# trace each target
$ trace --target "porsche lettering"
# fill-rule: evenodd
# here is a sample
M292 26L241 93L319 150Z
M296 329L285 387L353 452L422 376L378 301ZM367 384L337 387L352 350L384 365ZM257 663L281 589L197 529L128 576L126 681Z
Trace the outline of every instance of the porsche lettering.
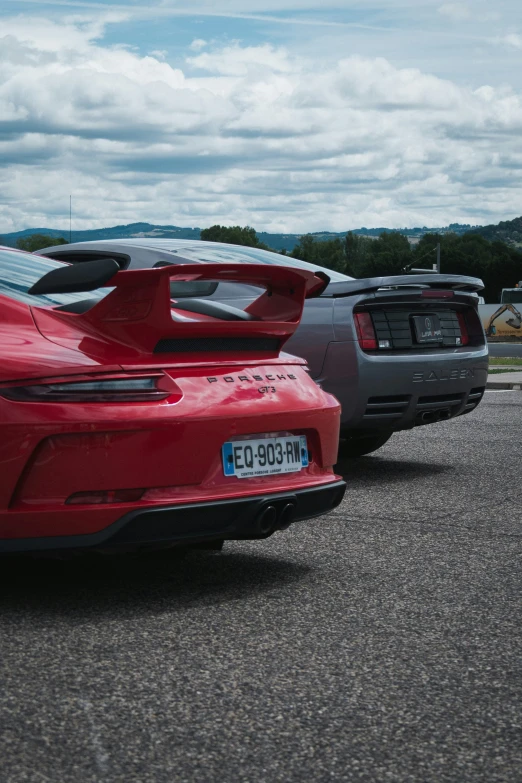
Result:
M261 382L266 380L273 381L297 380L297 376L293 374L270 374L265 376L259 375L251 375L253 376L241 375L236 377L230 376L223 376L221 379L215 376L207 377L207 381L210 383L216 383L221 380L227 383L244 382Z

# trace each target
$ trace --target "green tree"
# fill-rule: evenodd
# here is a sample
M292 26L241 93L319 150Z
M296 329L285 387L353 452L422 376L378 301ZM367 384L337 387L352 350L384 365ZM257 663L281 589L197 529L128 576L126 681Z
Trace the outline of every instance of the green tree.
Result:
M487 302L499 302L502 287L511 287L522 278L522 252L500 241L491 241L477 234L467 233L461 236L452 233L442 234L425 234L413 249L406 236L398 232L382 232L377 239L348 233L344 239L318 240L312 233L301 236L298 243L288 255L319 266L342 272L357 278L398 275L410 266L431 269L436 259L435 249L438 242L441 246L441 273L468 275L481 278L485 285L484 296ZM237 226L229 227L216 225L200 232L203 239L272 250L259 241L254 228ZM45 244L37 247L58 243L54 238L46 238ZM281 250L281 255L288 254Z
M67 244L69 243L62 237L53 237L42 234L34 234L24 237L19 237L16 241L16 247L21 250L31 252L56 245Z
M356 235L349 231L345 238L346 273L354 277L359 278L403 274L405 269L412 261L411 246L406 236L397 232L383 232L376 238Z
M371 247L374 241L373 239L359 235L357 235L352 232L348 232L345 238L345 249L346 267L345 271L349 275L357 278L364 277L371 252Z
M319 241L311 234L300 236L299 242L294 248L290 254L291 257L295 258L330 269L342 272L345 272L346 262L343 242L338 238L329 240Z
M382 232L376 240L371 240L367 247L367 253L363 273L361 276L367 277L404 274L404 269L412 262L411 247L407 237L397 232Z
M251 227L231 226L230 227L218 225L215 225L201 231L201 239L203 240L253 247L268 250L272 249L265 244L259 241L255 229Z
M501 290L505 287L513 287L522 277L522 253L500 241L491 242L477 234L467 233L461 236L450 233L444 235L432 234L425 234L414 251L415 265L430 267L436 255L430 252L439 242L441 246L441 273L468 275L481 278L486 285L482 294L487 302L492 303L500 301Z

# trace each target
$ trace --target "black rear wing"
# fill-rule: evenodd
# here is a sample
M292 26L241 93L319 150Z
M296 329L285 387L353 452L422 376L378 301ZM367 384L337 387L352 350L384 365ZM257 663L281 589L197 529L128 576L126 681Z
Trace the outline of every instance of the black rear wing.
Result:
M476 293L484 289L484 284L479 278L457 275L432 274L416 275L401 275L350 280L330 283L321 296L331 298L344 297L383 290L419 289L450 290L455 292Z

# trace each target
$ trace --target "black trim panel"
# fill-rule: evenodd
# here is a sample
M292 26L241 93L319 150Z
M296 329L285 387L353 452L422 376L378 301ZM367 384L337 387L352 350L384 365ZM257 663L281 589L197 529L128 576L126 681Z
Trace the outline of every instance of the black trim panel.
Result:
M154 353L220 352L278 352L281 344L279 338L263 337L208 337L203 338L165 338L160 340L154 348Z
M110 258L116 260L121 270L125 270L129 267L131 259L130 255L119 252L103 251L85 249L61 250L55 248L48 253L45 249L35 252L35 255L42 255L65 263L72 264L82 263L105 258ZM72 244L67 247L72 247Z
M292 507L292 523L320 516L336 508L342 501L346 487L345 482L340 480L316 487L281 493L258 495L251 497L213 502L174 505L141 509L130 512L102 531L88 535L0 540L0 553L40 551L53 551L63 549L114 549L151 544L174 543L186 543L216 539L238 540L264 538L272 533L259 529L259 517L268 506L274 506L277 519L274 530L287 526L288 505Z

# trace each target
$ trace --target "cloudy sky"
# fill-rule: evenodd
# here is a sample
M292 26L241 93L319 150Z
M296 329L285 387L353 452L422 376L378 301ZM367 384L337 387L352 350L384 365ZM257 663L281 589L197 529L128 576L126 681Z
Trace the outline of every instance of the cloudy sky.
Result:
M146 6L144 2L109 3L84 0L0 0L0 233L35 227L68 228L70 193L73 201L73 228L91 228L139 221L203 227L216 223L252 225L259 230L296 232L370 227L493 223L522 214L522 6L519 0L461 0L219 0L166 0Z

